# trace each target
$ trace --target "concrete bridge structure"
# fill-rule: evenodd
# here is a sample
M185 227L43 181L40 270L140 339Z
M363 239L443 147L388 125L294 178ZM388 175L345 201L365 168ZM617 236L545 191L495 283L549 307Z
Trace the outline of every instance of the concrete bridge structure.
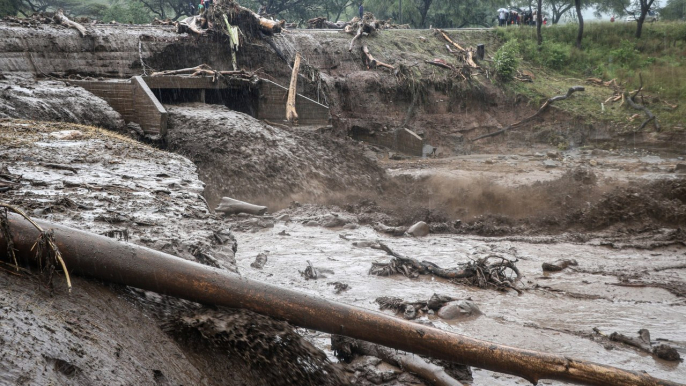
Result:
M127 123L132 122L138 123L146 134L166 136L167 126L167 112L163 105L194 102L220 104L262 120L279 123L285 119L285 111L288 89L269 80L259 78L249 79L226 78L214 80L210 77L186 76L176 76L135 77L125 80L69 80L69 82L84 88L108 102L124 119ZM330 120L329 107L299 94L296 97L296 111L298 112L300 125L328 125Z

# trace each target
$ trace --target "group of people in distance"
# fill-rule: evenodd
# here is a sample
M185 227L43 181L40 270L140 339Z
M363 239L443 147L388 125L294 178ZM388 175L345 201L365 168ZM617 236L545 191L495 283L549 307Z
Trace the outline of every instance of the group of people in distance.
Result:
M535 26L537 18L537 10L531 11L532 10L522 12L517 10L509 10L502 8L498 10L498 16L499 26L504 27L510 25L524 25ZM547 19L545 16L542 21L542 25L547 25Z

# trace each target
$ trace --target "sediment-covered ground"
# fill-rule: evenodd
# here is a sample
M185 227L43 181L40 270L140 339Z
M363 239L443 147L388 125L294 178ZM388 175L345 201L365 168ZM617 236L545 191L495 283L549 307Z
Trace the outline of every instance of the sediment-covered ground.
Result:
M65 280L58 274L53 278L54 294L48 287L46 278L23 267L17 272L14 264L0 264L0 325L1 345L0 384L238 384L242 385L283 384L323 384L336 381L335 370L317 350L301 339L288 324L238 310L212 309L151 293L75 277L71 294L67 292ZM23 209L31 216L150 247L211 266L236 271L234 256L236 243L229 225L210 212L202 195L204 184L198 179L195 165L184 157L156 149L104 130L77 124L1 119L0 124L0 170L3 180L1 202ZM306 372L290 364L299 362L312 364Z
M375 192L385 177L385 173L375 160L365 156L356 142L346 137L339 138L306 129L301 130L269 125L245 114L229 110L225 106L196 104L179 106L166 106L170 115L167 141L169 150L185 155L198 166L200 177L207 185L205 196L211 205L216 205L223 195L266 205L273 209L286 206L295 199L322 199L339 193L366 192Z

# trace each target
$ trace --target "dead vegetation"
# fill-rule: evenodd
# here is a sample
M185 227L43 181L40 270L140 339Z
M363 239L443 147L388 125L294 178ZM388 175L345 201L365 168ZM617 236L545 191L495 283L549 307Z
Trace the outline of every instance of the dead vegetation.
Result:
M495 136L500 135L514 128L518 128L528 123L532 122L535 118L539 117L542 113L546 111L551 104L557 101L564 100L568 98L575 92L584 91L584 86L574 86L569 88L566 94L562 95L555 96L550 98L543 103L536 113L528 117L510 125L503 129L495 132L482 135L471 140L473 142L478 140Z
M55 241L54 234L51 229L45 230L34 221L22 210L12 205L5 204L0 202L0 206L4 211L0 209L0 228L4 240L7 240L7 254L11 258L16 270L19 271L19 267L12 237L12 227L7 215L7 211L11 211L23 217L40 232L38 238L33 245L31 251L35 250L35 259L39 268L40 272L44 279L44 284L52 293L53 289L53 275L59 266L64 274L69 292L71 292L72 287L69 273L60 251Z
M379 276L390 276L396 274L401 274L409 278L416 278L420 275L425 275L429 274L458 282L465 283L481 288L492 288L504 291L511 289L521 294L521 290L516 287L521 275L515 264L516 262L501 256L492 255L462 264L455 268L442 268L429 261L419 261L413 258L403 256L392 250L385 243L379 243L381 249L393 257L388 263L373 262L368 274Z
M643 111L647 118L643 121L637 130L643 130L648 123L653 122L656 131L660 131L661 127L657 118L653 113L653 112L646 107L645 103L639 103L635 100L639 95L643 100L643 78L641 73L639 73L640 84L638 89L631 91L625 90L613 79L609 81L604 81L598 78L588 78L586 82L607 87L612 89L614 94L603 102L603 104L613 103L621 100L620 106L626 102L628 106L636 110ZM670 104L665 101L665 103L669 108L674 109L679 106ZM632 120L636 118L636 116L629 119Z

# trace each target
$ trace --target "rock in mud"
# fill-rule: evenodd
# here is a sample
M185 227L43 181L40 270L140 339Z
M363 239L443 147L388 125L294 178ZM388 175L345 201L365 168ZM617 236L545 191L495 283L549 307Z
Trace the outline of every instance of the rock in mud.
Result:
M381 223L377 223L373 225L373 227L377 232L384 233L394 236L400 236L404 235L408 228L399 226L400 227L391 227Z
M316 268L308 259L308 265L304 271L299 271L302 277L308 280L313 279L311 280L316 280L320 278L326 278L325 274L331 274L335 273L330 269Z
M556 261L552 263L542 263L542 270L545 272L556 272L561 271L570 266L578 266L578 262L573 259L562 259Z
M49 136L59 140L73 140L81 138L83 136L83 132L80 130L60 130L62 131L50 132Z
M343 216L333 213L335 214L328 214L322 217L321 222L323 226L328 228L339 227L351 222L350 218Z
M338 294L349 289L349 285L344 283L338 282L330 282L326 284L329 285L334 286L334 290L336 294Z
M439 309L437 315L442 318L448 320L460 319L469 317L474 316L481 315L481 312L474 302L467 300L458 300L447 303Z
M686 164L682 163L677 163L675 167L675 172L680 173L686 173Z
M428 235L430 230L428 224L427 224L423 221L419 221L410 227L407 231L407 233L415 237L422 237Z
M380 247L378 242L374 241L366 240L362 240L364 241L359 241L353 242L353 246L360 248L372 248L379 249Z
M546 153L547 157L551 158L556 159L559 157L559 153L556 151L549 151Z
M251 267L257 269L262 269L265 265L267 261L267 254L265 253L261 253L256 256L256 258L254 262L250 264Z
M680 355L676 349L670 346L663 344L653 347L652 351L654 355L661 359L669 361L680 361L681 359Z
M554 161L550 160L547 160L543 161L543 166L544 164L545 168L556 168L560 166L559 162Z
M430 309L435 311L440 309L442 307L447 303L456 300L456 299L449 296L443 295L441 295L434 293L427 303L427 307Z

